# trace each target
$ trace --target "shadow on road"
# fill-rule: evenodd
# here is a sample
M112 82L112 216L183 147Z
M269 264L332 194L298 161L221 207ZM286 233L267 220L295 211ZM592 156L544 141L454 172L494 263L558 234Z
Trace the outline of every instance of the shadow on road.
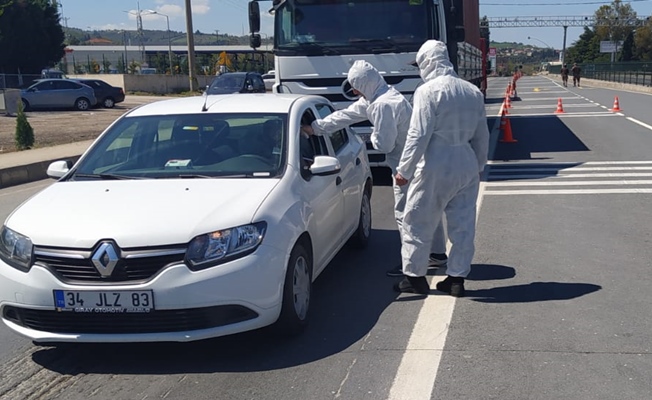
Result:
M534 160L532 153L577 152L591 150L556 116L509 116L510 123L513 136L517 143L504 143L498 142L492 160L504 161L523 160Z
M532 283L514 286L496 287L490 289L474 290L466 290L466 297L474 301L485 303L519 303L536 302L556 300L567 300L583 296L600 290L602 287L598 285L583 283L540 282L534 282Z
M391 289L395 281L385 276L385 271L400 261L400 246L397 230L373 230L369 251L358 251L347 247L340 252L314 283L310 324L303 334L295 337L279 337L272 329L266 328L251 332L203 341L186 343L107 344L65 345L40 349L33 354L33 361L47 369L70 375L94 373L101 374L165 374L266 371L298 366L335 355L363 340L374 327L386 308L395 301L398 295Z

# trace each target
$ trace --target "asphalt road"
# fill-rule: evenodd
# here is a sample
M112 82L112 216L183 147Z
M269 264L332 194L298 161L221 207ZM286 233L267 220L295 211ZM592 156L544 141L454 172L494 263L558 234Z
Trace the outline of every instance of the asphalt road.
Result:
M474 268L467 282L467 298L455 299L435 293L427 297L394 294L390 287L397 279L386 278L383 272L399 262L398 236L392 216L392 194L386 175L377 175L373 199L373 238L369 248L361 252L345 249L319 278L314 287L313 320L305 334L297 338L275 338L266 330L190 344L104 345L37 347L0 325L0 399L257 399L502 399L647 399L652 391L650 380L652 325L649 309L651 219L652 133L651 96L586 87L565 89L542 77L521 78L508 117L517 143L496 143L481 191ZM52 181L41 181L0 191L0 219L31 194ZM507 81L495 78L490 83L488 114L496 116ZM614 94L620 97L621 116L590 102L612 108ZM567 113L554 115L559 96ZM441 270L431 281L442 279Z

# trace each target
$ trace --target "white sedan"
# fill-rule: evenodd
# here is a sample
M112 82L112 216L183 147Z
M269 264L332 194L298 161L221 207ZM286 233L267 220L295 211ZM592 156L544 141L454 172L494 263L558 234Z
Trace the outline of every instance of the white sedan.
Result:
M313 281L347 242L364 248L370 238L372 179L364 143L347 128L327 136L302 136L299 125L333 112L333 106L321 96L255 94L206 96L168 100L142 106L123 115L101 135L74 166L62 160L51 164L47 173L58 181L26 201L9 216L0 230L0 314L6 326L38 343L191 341L241 332L275 324L285 332L299 333L308 321Z

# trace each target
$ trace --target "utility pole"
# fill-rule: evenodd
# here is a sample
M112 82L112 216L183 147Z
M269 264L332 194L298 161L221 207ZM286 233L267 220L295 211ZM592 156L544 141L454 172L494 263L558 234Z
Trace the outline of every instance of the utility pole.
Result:
M561 60L561 65L563 66L565 62L566 44L567 34L567 30L568 26L563 26L564 31L563 40L563 46L561 56L560 62Z
M197 91L197 83L195 62L194 43L194 32L192 22L191 0L185 0L186 16L187 41L188 45L188 61L189 75L190 91Z

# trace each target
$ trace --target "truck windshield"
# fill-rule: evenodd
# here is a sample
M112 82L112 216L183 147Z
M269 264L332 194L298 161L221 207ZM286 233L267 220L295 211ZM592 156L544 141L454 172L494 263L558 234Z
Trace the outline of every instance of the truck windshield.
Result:
M404 52L417 51L422 43L428 38L437 38L434 14L433 0L291 0L284 3L276 10L275 23L275 49L279 54L298 55L354 54Z

